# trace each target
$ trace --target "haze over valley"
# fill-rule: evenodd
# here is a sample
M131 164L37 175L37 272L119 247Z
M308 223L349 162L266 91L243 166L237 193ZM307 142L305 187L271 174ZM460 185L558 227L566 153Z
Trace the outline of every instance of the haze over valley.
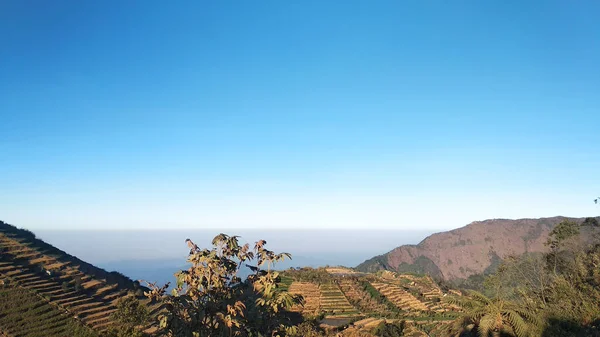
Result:
M211 230L163 230L147 231L133 230L111 231L75 231L71 230L49 231L35 231L39 238L87 261L110 271L115 270L121 272L135 280L139 279L164 282L172 281L174 273L185 265L185 258L189 250L184 242L187 237L204 246L209 246L212 238L221 232L239 236L247 240L265 239L277 251L290 252L294 258L277 266L281 269L306 266L315 267L330 265L355 266L373 256L383 254L401 244L416 244L432 233L427 231L380 230L376 231L358 230L291 230L273 231L228 229L213 229ZM377 245L365 244L367 242L377 242Z

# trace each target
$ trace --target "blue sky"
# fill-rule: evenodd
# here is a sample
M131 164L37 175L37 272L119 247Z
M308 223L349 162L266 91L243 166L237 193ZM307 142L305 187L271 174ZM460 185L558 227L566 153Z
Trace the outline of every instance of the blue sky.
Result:
M337 228L448 229L486 218L599 215L591 200L600 194L598 128L600 124L600 4L596 1L450 1L255 1L183 2L168 7L165 2L71 1L0 2L0 220L33 229L194 228L234 227L247 228Z

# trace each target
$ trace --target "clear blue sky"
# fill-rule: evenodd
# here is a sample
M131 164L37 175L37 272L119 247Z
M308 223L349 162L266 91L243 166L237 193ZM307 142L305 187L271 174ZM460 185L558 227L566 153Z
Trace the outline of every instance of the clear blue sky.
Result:
M171 6L162 1L2 1L0 9L0 220L33 229L72 228L187 228L226 227L439 229L459 227L473 220L549 216L588 216L600 213L591 200L600 194L600 1L192 1Z

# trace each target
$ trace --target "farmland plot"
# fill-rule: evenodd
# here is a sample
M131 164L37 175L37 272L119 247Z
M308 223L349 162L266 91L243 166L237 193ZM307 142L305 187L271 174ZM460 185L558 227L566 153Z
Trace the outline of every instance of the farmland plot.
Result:
M373 282L371 284L383 295L389 300L393 303L399 308L406 311L428 311L429 309L424 303L420 301L414 296L408 292L396 285L391 284L387 283Z
M330 283L328 284L321 284L320 288L321 294L321 311L327 313L335 315L355 315L359 313L354 306L351 305L338 286L334 283Z

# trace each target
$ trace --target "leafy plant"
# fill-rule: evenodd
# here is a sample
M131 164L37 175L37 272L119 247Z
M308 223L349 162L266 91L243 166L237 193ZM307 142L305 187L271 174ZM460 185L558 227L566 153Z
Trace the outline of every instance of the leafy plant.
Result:
M116 323L110 330L108 334L111 337L140 337L144 335L141 331L140 327L147 323L149 317L149 313L147 307L141 303L138 299L132 296L128 296L118 300L117 305L117 310L110 316Z
M456 305L464 309L463 313L454 323L450 330L457 336L466 331L476 331L478 336L485 337L504 332L510 333L516 337L529 337L533 332L537 331L541 328L541 324L537 316L532 312L512 302L504 300L500 298L489 298L478 292L471 292L468 297L450 297L445 300L451 304Z
M274 264L287 258L291 258L290 254L285 253L277 254L265 248L266 241L260 239L251 250L249 244L239 245L239 237L221 234L212 239L213 249L202 249L190 240L186 240L190 250L187 261L192 265L187 269L176 273L177 283L170 296L166 295L167 285L159 287L152 283L149 284L151 290L145 294L165 305L166 312L159 316L161 335L180 337L229 336L260 336L264 335L281 336L294 332L290 319L284 312L294 305L303 303L303 298L283 291L279 288L280 277L278 272L271 270ZM248 267L253 272L246 280L242 280L237 274L242 267Z

